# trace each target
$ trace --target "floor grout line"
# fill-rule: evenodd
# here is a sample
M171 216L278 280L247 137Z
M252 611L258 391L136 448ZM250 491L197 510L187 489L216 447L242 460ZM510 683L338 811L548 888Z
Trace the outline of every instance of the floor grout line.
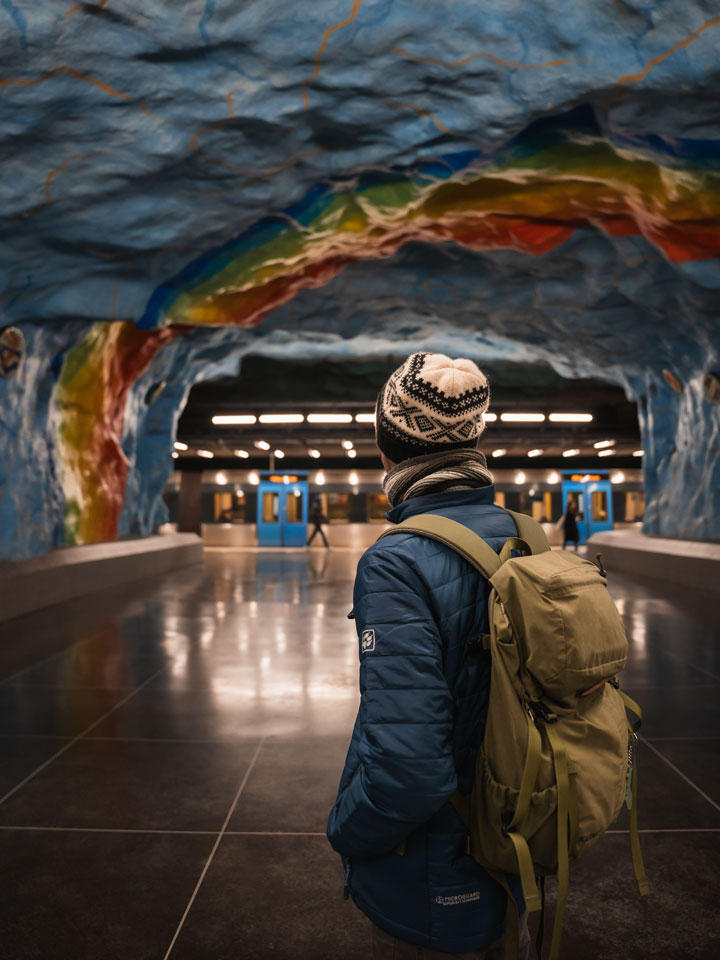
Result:
M221 841L227 830L228 825L243 791L247 783L265 741L263 737L256 749L228 812L222 827L216 838L215 842L206 862L193 892L183 914L163 960L167 960L170 956L205 878Z
M720 813L720 804L717 803L674 764L655 747L648 741L643 738L643 741L650 750L654 753L662 760L687 783L692 787L708 802Z
M113 712L126 703L156 677L166 669L164 666L105 713L67 743L8 792L0 798L0 806L56 759L69 749L89 732L110 716Z
M641 829L637 832L641 834L653 834L657 833L664 834L706 833L720 833L720 828L651 828L647 829ZM630 829L616 829L614 830L607 830L605 834L630 834Z

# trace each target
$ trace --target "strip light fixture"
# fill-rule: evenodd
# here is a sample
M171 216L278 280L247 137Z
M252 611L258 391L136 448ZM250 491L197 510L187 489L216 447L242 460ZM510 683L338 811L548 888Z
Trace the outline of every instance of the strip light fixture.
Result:
M344 424L352 422L352 415L348 414L312 413L307 416L307 423L324 424Z
M483 420L486 422L495 422L497 419L497 414L488 412L483 413Z
M616 451L613 449L607 449L603 450L599 450L597 456L600 457L605 457L615 455Z
M215 425L244 425L255 424L257 421L257 417L253 415L216 415L212 417L212 423Z
M243 459L247 459L250 455L248 451L241 449L237 449L233 451L236 456Z
M581 451L578 449L572 448L574 449L569 449L562 452L562 456L565 458L573 457L579 455Z
M285 456L285 452L280 449L276 449L273 451L273 455L278 459L283 459Z
M634 457L643 457L644 455L644 450L637 450L632 453L633 458Z
M355 421L358 423L375 423L375 413L360 413L355 416Z
M603 440L594 443L593 445L595 449L602 449L614 446L616 441L614 440Z
M499 416L502 422L543 422L545 419L545 415L541 413L503 413Z
M491 452L491 456L494 458L499 458L503 456L507 453L507 450L503 448L499 448Z
M210 451L206 450L198 450L197 453L198 456L207 459L214 459L214 453Z
M188 449L188 445L184 443L179 441L175 441L174 446L175 450L183 451L187 451Z
M283 424L300 423L304 422L304 416L301 414L261 414L258 421L262 424Z
M527 456L530 458L534 458L542 455L544 451L538 448L528 451Z
M172 454L172 458L175 459L179 458L179 454L177 451L173 451Z
M346 451L348 457L352 459L356 458L357 456L357 451L354 449L350 449Z
M266 451L270 449L270 445L267 441L261 440L257 440L254 444L256 448Z
M315 449L310 449L308 452L310 457L314 459L316 459L320 458L321 454L319 450Z
M580 423L591 422L593 419L593 415L586 413L552 413L548 415L551 422L564 423Z
M354 445L353 441L347 440L343 440L342 442L342 446L346 451L349 450L353 449Z

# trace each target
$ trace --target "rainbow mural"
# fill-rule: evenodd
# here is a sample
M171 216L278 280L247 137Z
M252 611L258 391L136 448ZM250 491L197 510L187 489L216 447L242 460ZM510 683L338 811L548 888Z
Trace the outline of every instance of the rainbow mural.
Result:
M360 260L389 257L408 242L455 243L476 251L511 249L539 256L557 248L579 228L592 226L611 236L643 236L674 263L709 260L720 256L720 173L702 167L703 152L708 166L719 155L715 144L691 144L681 166L676 145L659 160L650 158L663 144L647 139L644 151L618 148L603 140L583 142L555 136L551 142L533 139L512 145L505 156L489 161L476 152L450 155L410 172L361 172L352 182L311 189L300 203L260 223L225 245L202 256L154 294L139 325L148 329L168 324L253 326L303 289L322 286L349 265Z

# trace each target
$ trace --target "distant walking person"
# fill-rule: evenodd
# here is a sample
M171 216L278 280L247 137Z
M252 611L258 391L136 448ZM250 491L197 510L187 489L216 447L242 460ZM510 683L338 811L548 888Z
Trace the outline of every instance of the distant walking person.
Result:
M314 525L314 529L308 541L308 546L310 545L317 534L319 533L323 541L326 548L330 548L322 527L322 523L327 523L327 519L323 513L321 504L318 497L313 502L311 509L309 520Z
M577 552L579 538L579 533L577 523L577 517L578 509L577 504L574 500L568 499L566 512L563 518L563 548L569 543L573 543Z

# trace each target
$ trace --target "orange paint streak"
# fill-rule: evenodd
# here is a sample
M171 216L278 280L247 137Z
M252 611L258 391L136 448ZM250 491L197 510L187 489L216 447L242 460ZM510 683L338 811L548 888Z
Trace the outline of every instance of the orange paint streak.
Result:
M421 116L432 120L438 130L443 133L447 133L454 136L472 141L481 145L479 140L467 133L450 128L443 124L435 114L429 111L409 103L395 104L381 98L381 102L390 109L398 111L409 110L414 112Z
M231 117L235 118L236 114L234 109L233 100L234 91L230 90L227 96L227 100L228 110Z
M720 15L709 20L689 37L676 43L666 52L651 59L642 71L636 74L629 74L620 78L617 82L620 85L632 83L642 80L652 69L680 49L688 46L694 42L702 33L714 26L720 25Z
M327 47L329 40L333 33L344 28L354 21L364 0L353 0L353 5L350 14L346 19L335 24L328 28L324 31L322 41L315 56L315 64L313 73L301 90L305 109L309 108L309 98L307 90L308 85L315 81L320 74L321 66L321 58Z
M67 20L75 14L84 11L86 6L85 4L77 4L72 7L64 14L56 40L59 40L64 30ZM103 9L107 4L109 0L100 0L96 5L97 9Z
M397 53L419 63L432 63L447 67L455 67L465 65L477 58L487 58L500 65L520 69L540 69L550 67L566 65L571 62L570 59L557 60L536 64L525 64L513 61L504 60L488 52L479 52L468 56L460 60L448 62L431 57L419 57L402 48L391 48L391 52Z
M43 83L61 73L68 74L81 81L92 84L111 96L128 101L134 101L132 96L115 89L97 78L82 73L65 65L56 67L39 77L30 79L24 78L8 78L0 77L0 86L18 85L23 86L33 86ZM161 118L151 113L141 100L137 100L137 104L145 115L161 123Z
M109 252L103 251L93 247L86 247L87 252L91 253L92 255L100 257L104 259L120 262L130 268L134 268L134 262L129 259L125 259Z
M45 182L45 191L46 203L52 202L51 185L53 178L65 170L71 160L80 159L90 155L86 153L83 154L73 154L68 157L59 165L47 174Z

